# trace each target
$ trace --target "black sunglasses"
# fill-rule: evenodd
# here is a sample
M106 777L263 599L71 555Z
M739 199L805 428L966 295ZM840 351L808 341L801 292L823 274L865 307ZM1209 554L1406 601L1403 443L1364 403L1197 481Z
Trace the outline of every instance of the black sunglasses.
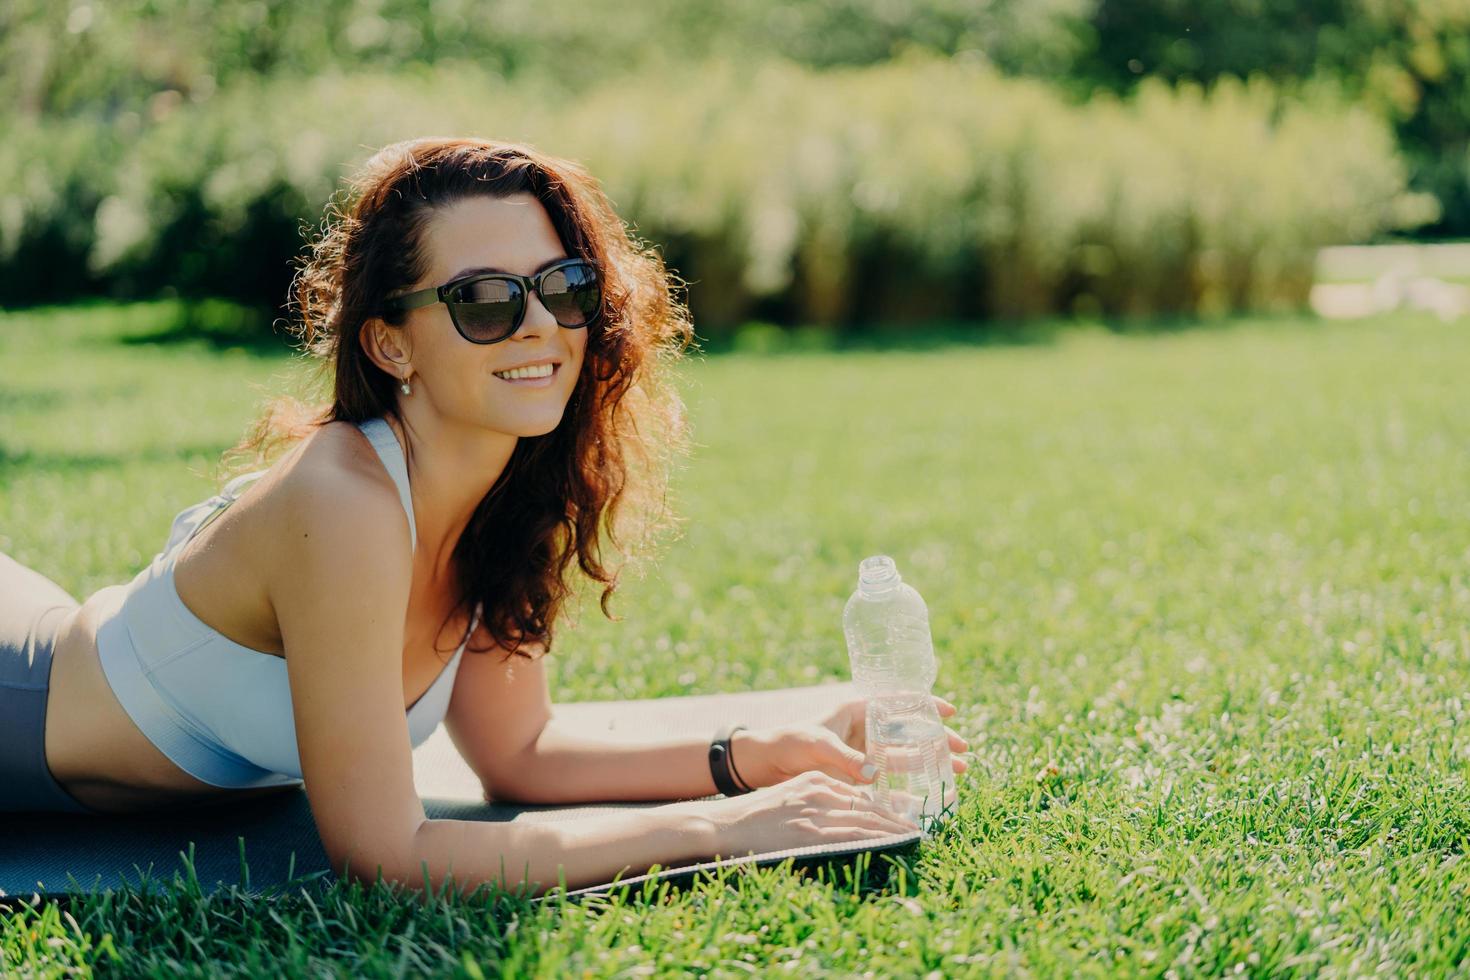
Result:
M478 344L490 344L502 341L516 332L523 321L530 291L534 290L545 307L563 328L587 327L600 314L602 297L601 279L597 267L586 259L574 257L554 262L530 277L507 273L484 273L468 276L445 284L387 298L385 306L389 312L405 311L441 302L446 304L456 330L468 341Z

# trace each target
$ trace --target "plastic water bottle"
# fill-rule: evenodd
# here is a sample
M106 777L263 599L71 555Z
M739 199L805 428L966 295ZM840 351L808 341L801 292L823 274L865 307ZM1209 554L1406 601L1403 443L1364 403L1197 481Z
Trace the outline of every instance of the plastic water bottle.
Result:
M866 699L866 740L869 761L877 768L870 791L875 801L916 821L927 837L933 825L956 801L955 781L947 735L931 693L937 670L926 605L918 592L901 579L893 559L883 555L866 558L859 565L859 586L845 604L843 626L855 683Z

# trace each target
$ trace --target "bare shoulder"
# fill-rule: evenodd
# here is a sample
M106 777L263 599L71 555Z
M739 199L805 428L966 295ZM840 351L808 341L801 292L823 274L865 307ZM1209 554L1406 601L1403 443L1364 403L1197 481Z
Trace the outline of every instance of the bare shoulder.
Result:
M353 423L342 421L325 423L308 437L291 469L298 479L320 487L323 483L347 489L363 483L388 491L396 500L396 489L381 460L365 434Z
M340 568L345 574L382 577L386 569L410 570L411 553L407 516L394 483L372 446L355 424L332 421L312 434L280 478L274 493L275 552L278 560L273 579L291 589L308 567L323 571L323 560L338 568L344 563L314 554L318 548L330 548L336 556L367 552L377 557L369 567Z

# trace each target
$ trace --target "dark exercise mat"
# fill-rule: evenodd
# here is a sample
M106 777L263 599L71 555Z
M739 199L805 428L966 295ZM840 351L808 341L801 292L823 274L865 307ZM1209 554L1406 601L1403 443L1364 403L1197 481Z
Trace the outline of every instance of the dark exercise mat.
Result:
M251 895L333 877L302 788L296 787L268 796L187 810L132 815L44 814L0 814L0 896L59 895L102 891L126 884L138 888L145 877L160 884L188 875L184 855L190 852L199 889L207 894L234 886ZM611 739L694 733L712 736L721 723L736 722L755 728L812 720L858 694L851 682L762 691L636 700L563 703L553 708L558 724ZM624 809L660 806L662 802L617 802L572 806L523 806L484 803L480 784L442 727L414 751L415 784L429 819L540 822L587 818ZM568 895L586 895L649 882L686 882L702 871L746 865L767 866L792 858L796 864L907 846L921 839L919 831L868 840L773 851L650 871L631 867L618 880L571 890ZM249 880L242 876L242 846ZM718 793L700 799L721 799Z

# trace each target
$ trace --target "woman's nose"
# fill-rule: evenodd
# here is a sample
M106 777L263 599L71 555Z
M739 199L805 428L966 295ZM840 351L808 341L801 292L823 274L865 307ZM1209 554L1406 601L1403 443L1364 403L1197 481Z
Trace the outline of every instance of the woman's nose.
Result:
M527 300L527 306L517 335L538 336L554 330L558 324L555 318L546 308L538 294L532 291Z

